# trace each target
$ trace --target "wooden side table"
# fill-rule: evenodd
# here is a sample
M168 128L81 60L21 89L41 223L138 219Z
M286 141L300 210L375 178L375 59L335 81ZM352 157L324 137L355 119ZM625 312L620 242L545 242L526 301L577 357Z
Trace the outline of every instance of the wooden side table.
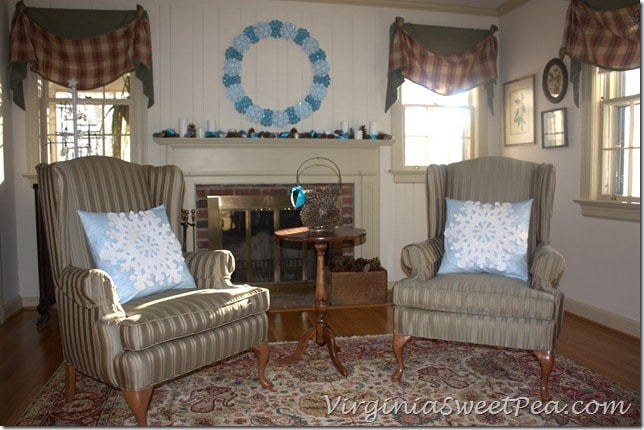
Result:
M284 229L274 232L277 238L287 241L313 243L316 254L316 262L315 302L316 322L315 326L304 331L299 340L296 350L289 356L281 360L280 364L288 364L300 358L307 346L309 340L315 337L315 342L320 346L327 346L333 364L343 376L347 376L349 372L342 364L337 354L339 350L335 342L335 336L327 321L327 292L324 273L325 261L324 263L325 252L329 244L333 242L348 243L352 244L355 240L366 236L366 231L362 229L349 227L338 227L331 231L312 231L305 227Z

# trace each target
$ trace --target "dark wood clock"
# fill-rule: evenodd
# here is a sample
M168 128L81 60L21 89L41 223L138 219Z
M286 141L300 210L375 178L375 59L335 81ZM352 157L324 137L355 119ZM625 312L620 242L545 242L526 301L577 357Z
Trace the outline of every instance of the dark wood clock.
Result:
M568 73L564 62L558 58L552 58L546 65L543 72L542 83L543 90L546 97L551 103L558 103L563 99L566 93L568 84Z

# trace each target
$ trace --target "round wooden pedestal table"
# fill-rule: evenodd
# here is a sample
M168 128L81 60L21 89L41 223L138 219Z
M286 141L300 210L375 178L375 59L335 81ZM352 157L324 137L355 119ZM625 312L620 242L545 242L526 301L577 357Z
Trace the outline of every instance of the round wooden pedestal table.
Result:
M308 345L308 341L314 338L316 343L320 346L327 346L333 364L343 376L347 376L349 372L342 364L337 354L339 350L335 342L335 336L327 320L327 292L324 273L325 261L324 263L325 252L330 243L342 243L348 246L353 245L355 240L366 236L366 230L352 227L338 227L330 231L314 231L304 227L284 229L274 232L277 238L287 241L313 243L316 255L315 303L316 325L304 331L299 340L296 350L289 356L281 360L280 364L288 364L300 358Z

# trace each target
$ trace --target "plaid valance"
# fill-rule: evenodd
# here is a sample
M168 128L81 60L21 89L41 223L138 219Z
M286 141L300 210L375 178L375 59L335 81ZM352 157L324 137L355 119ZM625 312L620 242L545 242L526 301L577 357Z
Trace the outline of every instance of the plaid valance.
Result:
M573 87L575 103L578 107L578 89L582 62L611 70L627 70L640 67L641 60L640 7L639 1L593 1L571 0L567 11L562 43L559 54L561 58L568 54L571 58L571 68L570 79Z
M134 71L143 84L143 92L148 98L148 108L154 103L152 72L152 57L149 20L146 12L139 4L135 11L56 9L28 8L19 0L13 15L9 40L9 58L11 70L11 86L13 93L13 100L20 108L25 109L23 84L28 68L48 80L67 87L71 79L77 80L77 90L89 90L108 84L127 72Z
M390 41L388 79L385 113L397 99L397 88L406 78L442 95L450 95L484 85L488 93L488 104L492 110L493 104L493 86L497 77L497 40L494 34L498 28L493 25L490 30L479 30L443 27L408 24L399 16L390 28Z

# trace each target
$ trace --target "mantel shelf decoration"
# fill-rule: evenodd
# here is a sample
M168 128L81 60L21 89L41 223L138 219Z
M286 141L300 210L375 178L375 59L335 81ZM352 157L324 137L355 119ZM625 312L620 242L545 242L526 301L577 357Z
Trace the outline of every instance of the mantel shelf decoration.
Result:
M246 116L250 121L266 126L284 127L288 124L295 124L319 109L322 101L326 96L328 87L331 81L329 73L330 69L324 50L320 48L318 41L310 35L307 30L278 20L273 20L269 22L260 22L253 26L246 27L242 33L235 37L232 44L225 52L223 83L226 88L228 98L232 101L236 110ZM259 106L246 94L240 77L241 65L244 55L251 45L268 38L274 38L292 41L302 48L307 55L313 68L313 81L308 95L294 105L282 110L273 110Z
M253 128L246 130L231 130L225 131L221 130L212 132L205 132L205 138L239 138L262 139L282 139L286 138L293 139L355 139L355 133L361 133L360 139L373 140L391 140L392 136L386 133L380 132L376 134L368 134L366 127L363 125L355 131L351 128L347 133L340 130L319 132L312 130L305 132L299 132L295 127L288 131L279 132L265 131L257 131ZM179 138L181 137L172 127L152 134L154 138ZM191 135L185 137L194 138L197 136Z

